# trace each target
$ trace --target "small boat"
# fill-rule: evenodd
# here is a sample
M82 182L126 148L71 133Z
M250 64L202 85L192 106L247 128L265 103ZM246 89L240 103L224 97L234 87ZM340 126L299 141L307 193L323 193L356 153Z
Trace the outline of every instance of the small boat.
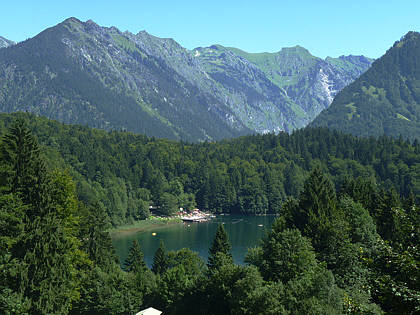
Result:
M210 219L205 216L187 216L185 217L181 217L181 220L185 222L203 222L210 221L208 220Z

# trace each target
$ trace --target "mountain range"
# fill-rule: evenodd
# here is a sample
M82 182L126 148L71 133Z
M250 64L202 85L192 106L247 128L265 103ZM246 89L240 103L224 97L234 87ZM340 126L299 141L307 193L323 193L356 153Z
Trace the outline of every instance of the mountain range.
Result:
M286 110L277 106L271 107L263 102L256 107L256 112L248 123L258 132L283 130L288 131L305 126L311 121L324 109L330 105L334 97L339 91L358 77L369 67L373 60L362 56L342 56L338 58L329 57L322 59L311 55L307 49L299 46L284 48L276 53L248 53L236 48L227 48L219 45L215 45L207 48L198 48L194 50L195 54L200 60L212 77L223 85L229 85L236 78L244 78L244 73L234 73L230 75L232 66L226 61L226 53L233 59L240 57L254 65L262 72L261 77L255 81L259 82L264 77L274 84L272 94L266 92L263 94L271 96L267 99L276 105L276 98L282 97L279 104L287 104L296 115L295 119L288 119L282 128L277 128L277 119L267 120L262 113L274 113L279 109L279 115ZM250 97L243 101L248 104L254 102ZM249 117L240 116L245 122ZM252 83L252 77L248 80Z
M420 32L409 32L392 46L384 55L373 63L370 69L363 74L355 81L338 93L330 107L324 111L313 121L312 126L324 126L360 136L382 136L383 134L395 137L401 136L411 139L420 139Z
M373 60L362 56L346 56L322 59L313 56L303 47L284 48L277 53L248 53L238 49L218 45L190 50L184 48L172 39L164 39L153 36L144 31L135 34L120 31L114 27L101 27L92 21L82 22L75 18L69 18L63 22L42 32L33 38L0 50L0 110L4 112L29 111L68 123L84 124L108 130L128 130L154 136L191 141L215 140L257 132L261 133L294 130L310 123L320 111L328 107L337 93L368 69Z

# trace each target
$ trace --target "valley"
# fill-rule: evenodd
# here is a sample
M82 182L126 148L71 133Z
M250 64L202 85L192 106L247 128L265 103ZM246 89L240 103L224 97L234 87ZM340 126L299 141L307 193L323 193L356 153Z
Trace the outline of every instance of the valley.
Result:
M400 11L393 9L385 23L382 15L388 4L369 8L370 3L335 4L331 6L271 2L271 12L247 3L224 2L213 12L217 2L195 4L201 11L178 2L162 6L121 0L117 7L105 2L100 8L84 1L82 17L91 9L102 22L112 6L112 19L138 24L139 15L160 31L170 26L183 34L208 36L221 25L225 26L216 38L222 43L187 49L172 38L160 38L143 31L134 33L71 17L24 40L16 43L0 36L0 314L105 314L130 315L154 308L165 314L285 314L313 314L414 315L420 311L420 253L420 33L411 31L393 44L384 55L375 59L353 54L319 58L296 43L273 52L251 53L227 44L226 37L237 27L239 31L229 38L238 46L264 40L277 44L281 35L291 43L301 38L317 51L349 49L360 48L365 34L379 22L381 29L363 44L375 48L407 21L413 7L396 23ZM44 6L43 2L19 7L19 16L31 8L29 22L39 25L34 13L42 20L63 4ZM252 9L246 20L238 14ZM7 28L3 35L18 34ZM24 28L23 18L15 30ZM357 19L362 12L370 17ZM201 14L198 24L191 22ZM380 19L372 19L380 11Z

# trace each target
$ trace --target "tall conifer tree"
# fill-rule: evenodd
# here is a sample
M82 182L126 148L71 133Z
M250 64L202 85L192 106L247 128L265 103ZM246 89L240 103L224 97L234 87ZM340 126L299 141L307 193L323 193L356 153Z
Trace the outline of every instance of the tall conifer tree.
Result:
M132 245L130 249L127 257L124 263L124 267L126 271L136 273L143 271L147 268L145 263L144 260L144 256L142 252L139 244L137 240L133 240Z
M207 265L210 270L215 269L219 267L226 262L231 263L233 262L232 254L230 253L231 247L230 242L229 244L228 236L222 224L219 224L218 228L215 235L212 245L209 250L208 264Z
M163 274L167 268L168 266L168 260L164 243L161 239L160 241L160 245L158 249L156 250L153 261L152 270L155 274Z
M8 176L7 184L10 192L18 195L24 204L31 205L26 213L29 223L36 215L40 215L37 212L48 208L48 181L45 163L41 156L39 146L37 141L28 128L25 120L20 118L13 123L8 132L3 138L3 144L1 147L2 159L8 171Z
M66 314L71 307L71 303L78 298L78 275L77 267L83 262L83 255L79 250L79 244L76 235L75 223L76 200L74 185L69 177L62 177L57 173L52 174L47 172L36 140L29 131L25 121L19 119L13 124L8 133L4 136L1 148L2 163L8 169L6 182L10 194L20 199L24 212L22 220L24 233L20 236L12 246L10 259L15 261L19 267L13 280L22 300L28 301L29 313L34 314Z
M84 209L85 213L81 221L81 230L83 241L82 247L87 253L92 261L98 266L106 270L114 268L114 264L119 262L115 254L115 251L112 245L111 237L107 231L110 225L107 216L103 207L98 201L96 203Z

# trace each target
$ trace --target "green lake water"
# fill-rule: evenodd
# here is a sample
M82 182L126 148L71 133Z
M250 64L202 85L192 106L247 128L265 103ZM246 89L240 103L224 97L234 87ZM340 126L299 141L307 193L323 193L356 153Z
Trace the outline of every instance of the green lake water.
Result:
M188 248L196 252L207 262L208 250L214 237L218 224L223 223L226 231L227 231L232 248L232 253L235 263L242 264L248 248L253 247L259 244L259 240L264 236L266 230L270 228L275 218L274 216L250 216L230 215L228 216L219 216L208 222L196 223L182 223L159 229L138 233L117 235L113 237L113 245L121 262L125 260L133 240L137 238L144 254L147 265L151 266L154 254L159 245L161 238L164 242L167 250L178 250L182 248ZM151 235L154 231L156 235Z

